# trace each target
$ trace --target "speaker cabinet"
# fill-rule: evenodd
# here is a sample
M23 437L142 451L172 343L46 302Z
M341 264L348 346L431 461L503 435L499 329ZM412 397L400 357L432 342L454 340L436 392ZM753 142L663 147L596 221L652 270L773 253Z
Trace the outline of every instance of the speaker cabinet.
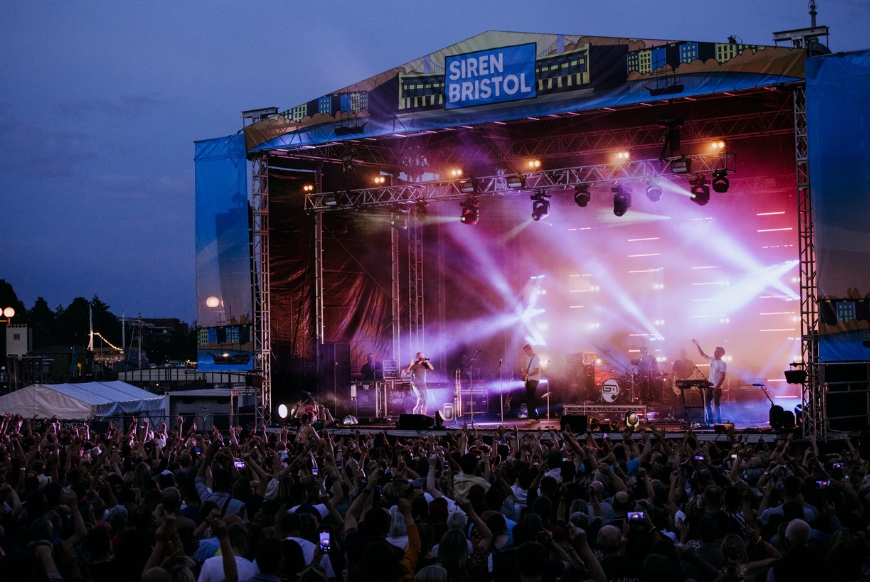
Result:
M565 430L566 427L570 427L571 431L576 434L585 434L588 426L588 415L562 415L560 418L560 426L561 430Z
M434 417L420 414L400 414L397 426L398 430L416 430L418 431L427 430L434 425L435 421Z

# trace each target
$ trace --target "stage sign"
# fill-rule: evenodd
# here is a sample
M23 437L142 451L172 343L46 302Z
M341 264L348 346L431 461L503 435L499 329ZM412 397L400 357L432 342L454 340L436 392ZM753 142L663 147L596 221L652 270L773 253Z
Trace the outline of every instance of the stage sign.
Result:
M251 230L247 191L247 165L243 135L197 142L195 157L196 187L196 251L197 351L198 369L208 371L241 371L253 369L251 257Z
M535 71L536 43L505 47L446 57L446 109L452 109L520 100L536 97Z

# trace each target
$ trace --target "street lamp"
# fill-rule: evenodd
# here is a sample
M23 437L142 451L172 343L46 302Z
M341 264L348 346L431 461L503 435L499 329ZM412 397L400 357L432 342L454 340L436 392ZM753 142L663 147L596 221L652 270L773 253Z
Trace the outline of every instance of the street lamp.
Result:
M15 310L11 307L7 307L2 309L2 315L7 319L3 320L0 320L0 322L7 324L11 324L11 321L15 314Z

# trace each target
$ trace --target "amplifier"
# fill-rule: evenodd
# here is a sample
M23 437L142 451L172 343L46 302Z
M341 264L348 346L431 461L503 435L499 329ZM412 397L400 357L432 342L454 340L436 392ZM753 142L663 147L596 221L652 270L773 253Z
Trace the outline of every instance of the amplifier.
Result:
M461 391L460 394L463 414L470 414L472 407L472 399L473 401L473 409L475 413L488 413L488 392L484 390L475 390L473 391Z
M377 417L376 404L376 393L374 389L370 390L365 390L364 389L356 391L356 417Z

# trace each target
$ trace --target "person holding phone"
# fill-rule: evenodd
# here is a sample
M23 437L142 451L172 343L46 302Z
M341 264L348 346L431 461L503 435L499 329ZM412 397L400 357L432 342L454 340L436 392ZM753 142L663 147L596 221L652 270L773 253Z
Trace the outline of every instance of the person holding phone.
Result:
M713 413L715 409L715 423L721 423L721 415L720 402L722 394L722 386L725 381L727 366L722 358L726 353L723 347L716 347L712 357L708 356L700 346L698 341L693 339L692 341L696 346L701 356L710 362L709 382L712 383L712 387L706 387L702 388L702 395L704 400L706 424L710 425L714 424L714 418Z

